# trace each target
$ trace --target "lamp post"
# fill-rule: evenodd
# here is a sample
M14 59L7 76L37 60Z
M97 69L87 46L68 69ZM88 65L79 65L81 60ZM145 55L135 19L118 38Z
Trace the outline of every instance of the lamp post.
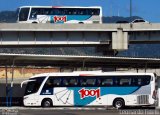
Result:
M130 0L130 17L132 17L132 0Z

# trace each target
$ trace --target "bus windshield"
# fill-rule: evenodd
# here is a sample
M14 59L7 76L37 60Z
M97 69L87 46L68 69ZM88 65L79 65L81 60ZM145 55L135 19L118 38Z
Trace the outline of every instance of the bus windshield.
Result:
M19 21L27 21L29 12L29 8L21 8L20 12L19 13Z
M34 80L29 82L28 83L26 87L25 94L26 95L27 95L35 93L38 91L41 85L41 84L43 81L45 77L40 77L32 79L29 80Z

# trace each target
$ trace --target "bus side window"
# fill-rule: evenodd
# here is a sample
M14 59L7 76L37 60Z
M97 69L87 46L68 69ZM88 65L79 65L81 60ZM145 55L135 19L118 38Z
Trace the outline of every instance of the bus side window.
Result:
M97 85L100 86L101 86L102 82L102 79L98 78L97 81Z
M69 84L71 85L69 86L77 86L78 84L78 79L76 78L70 78Z
M45 9L41 8L39 10L39 14L41 15L45 15Z
M113 79L109 78L105 78L107 79L103 79L101 85L104 86L109 86L113 85Z
M151 76L144 76L143 75L142 80L143 85L148 85L149 84L151 80Z
M61 15L65 15L65 10L64 9L60 9L60 11Z
M67 12L68 14L68 9L64 8L66 9L63 9L64 14L62 15L68 15Z
M61 8L53 8L50 14L53 15L60 15L61 14L60 9Z
M67 10L67 15L72 15L72 10L70 9Z
M63 86L69 86L69 79L67 78L63 78Z
M133 79L133 85L144 86L144 85L148 85L149 84L151 80L151 76L138 76L134 78Z
M73 15L77 15L77 11L75 10L73 10Z
M84 9L77 9L77 14L80 15L84 15L84 11L85 13Z
M95 86L96 84L96 78L88 78L86 81L87 86Z
M53 84L53 78L51 77L49 77L44 86L43 89L49 89L54 87Z
M83 15L89 15L88 12L88 10L87 9L83 9Z
M92 15L99 15L100 14L100 10L98 9L92 9Z
M45 8L45 15L50 15L51 9L47 8Z
M83 10L80 10L79 13L79 15L83 15Z
M140 78L138 78L137 84L140 85L142 85L142 79Z
M121 78L119 82L120 82L119 85L122 86L130 86L131 84L131 78Z
M53 84L55 88L56 87L61 86L61 83L62 79L60 78L54 78Z
M94 15L94 10L92 9L88 9L87 11L87 15Z
M37 8L32 8L31 10L30 19L32 19L37 18L37 14L38 12Z
M56 9L54 8L53 7L50 11L50 15L55 15L56 13Z
M133 85L135 86L139 85L137 86L140 86L142 85L142 79L137 77L133 78Z
M86 80L85 78L80 78L80 85L82 86L86 86L87 85Z

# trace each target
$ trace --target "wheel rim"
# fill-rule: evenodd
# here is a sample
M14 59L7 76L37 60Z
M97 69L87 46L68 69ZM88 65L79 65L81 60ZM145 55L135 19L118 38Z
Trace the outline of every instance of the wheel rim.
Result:
M115 104L116 109L117 108L121 108L123 104L122 103L121 101L117 101Z
M51 105L50 101L45 101L44 103L44 107L50 107Z

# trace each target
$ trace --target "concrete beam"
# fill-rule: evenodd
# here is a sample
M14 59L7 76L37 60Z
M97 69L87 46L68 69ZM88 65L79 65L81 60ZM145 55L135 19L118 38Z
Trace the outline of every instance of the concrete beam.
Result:
M160 43L160 24L147 23L130 24L21 24L15 23L7 24L4 23L0 24L0 46L23 45L38 45L65 46L75 45L77 46L81 45L86 46L93 45L91 46L104 45L108 45L112 43L112 49L115 50L127 50L128 48L128 42L131 43Z
M132 24L28 24L10 23L1 23L0 26L0 31L105 31L112 32L117 31L117 28L123 28L123 31L129 32L134 31L160 31L160 23L137 23L130 25Z
M92 31L87 32L75 31L71 32L63 31L62 32L58 31L57 32L53 31L16 31L1 31L0 34L0 46L21 45L50 45L54 46L59 45L59 46L70 45L95 45L93 46L102 45L109 44L109 43L111 40L111 33L105 32L90 32Z

